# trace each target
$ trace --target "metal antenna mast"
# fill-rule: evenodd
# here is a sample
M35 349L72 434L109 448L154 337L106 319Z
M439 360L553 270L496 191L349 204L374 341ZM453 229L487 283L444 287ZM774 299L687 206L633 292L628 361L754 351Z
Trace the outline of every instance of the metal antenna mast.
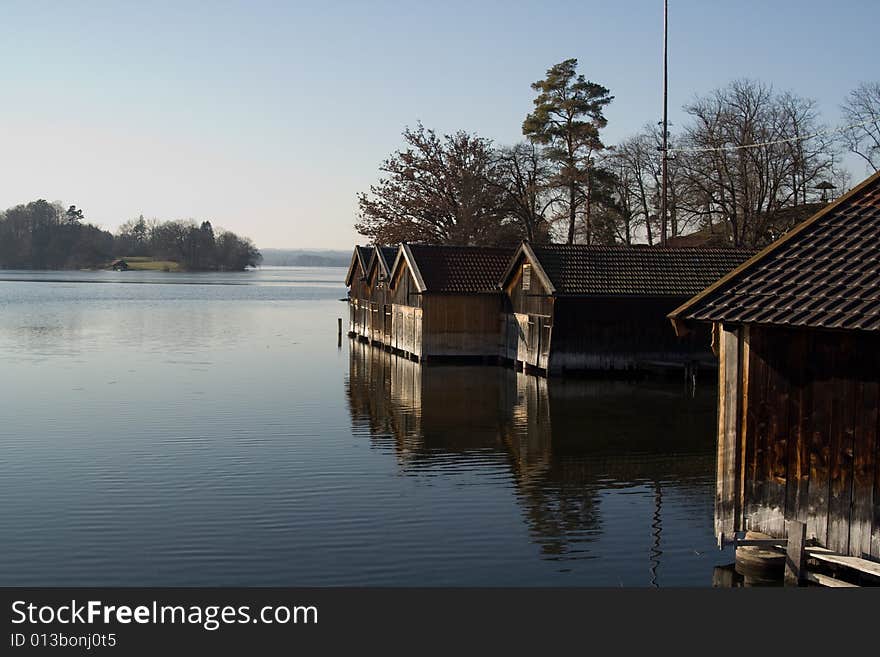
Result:
M662 180L661 203L661 245L665 245L667 240L668 206L668 75L667 71L668 63L667 45L668 41L668 0L664 0L663 35L663 107L662 130L662 157L661 172Z

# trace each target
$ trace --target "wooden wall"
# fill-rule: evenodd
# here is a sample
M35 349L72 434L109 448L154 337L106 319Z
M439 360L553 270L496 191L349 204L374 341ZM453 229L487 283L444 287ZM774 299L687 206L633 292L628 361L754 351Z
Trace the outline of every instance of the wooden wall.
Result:
M401 352L421 358L423 357L422 338L422 309L400 304L392 304L391 335L388 346Z
M563 298L556 299L551 350L549 357L551 370L613 370L635 368L641 363L653 361L674 363L694 360L714 362L709 329L702 327L683 338L678 338L665 315L685 300L671 297Z
M496 358L500 355L502 342L502 294L446 294L418 293L408 265L404 262L394 277L390 290L387 294L385 304L391 306L390 327L385 324L385 330L391 335L390 339L382 341L393 348L424 358L433 356L444 357L468 357L483 356Z
M377 265L371 271L366 282L366 291L368 299L368 325L366 334L370 339L385 344L391 336L392 312L392 307L389 300L390 294L388 282L380 279L380 270Z
M719 462L719 478L723 469L737 477L719 492L716 523L765 532L773 536L784 536L786 519L805 522L808 536L816 538L822 545L845 554L880 556L880 466L878 432L878 408L880 404L880 336L852 331L810 331L750 326L743 334L738 354L732 354L734 342L729 333L722 333L725 363L719 372L728 395L732 390L739 401L722 404L722 413L735 414L736 422L719 423L719 459L731 442L730 430L739 435L730 460ZM733 522L724 518L733 515Z
M391 286L390 297L389 303L414 307L421 307L421 296L416 287L415 282L409 270L408 264L404 261L393 278Z
M497 358L500 354L502 338L502 300L500 292L496 294L455 295L451 294L425 294L422 303L422 351L424 355L445 357L456 356L470 357L483 356Z
M509 314L503 323L502 356L551 373L557 373L567 370L619 370L633 368L646 361L665 362L705 361L714 362L709 329L700 328L684 338L678 338L666 317L669 312L687 299L683 297L597 298L551 297L532 269L527 291L523 289L523 265L531 264L522 259L505 287L505 311Z
M528 289L523 289L523 266L530 263L522 257L515 272L505 286L504 307L506 315L502 323L502 357L514 361L519 361L525 366L545 370L548 365L548 358L551 341L555 300L543 285L533 269L529 278Z
M541 315L515 313L505 315L502 327L502 357L509 360L521 362L524 366L546 370L548 366L550 349L552 338L552 317Z
M552 318L554 299L542 284L533 269L530 278L528 291L523 289L523 265L528 263L521 261L510 280L505 284L506 307L509 312L527 315L539 315Z
M360 336L368 336L369 316L369 293L366 281L362 280L362 275L359 269L353 276L349 293L349 308L350 332Z

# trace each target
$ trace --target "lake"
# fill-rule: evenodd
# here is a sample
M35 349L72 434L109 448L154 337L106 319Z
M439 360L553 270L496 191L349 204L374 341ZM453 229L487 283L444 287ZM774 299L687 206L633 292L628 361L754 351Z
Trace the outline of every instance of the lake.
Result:
M265 268L252 273L170 274L147 272L0 272L0 585L261 586L361 585L552 586L711 586L714 566L732 561L732 553L716 550L713 533L715 386L706 375L692 394L682 383L548 380L493 366L420 365L346 338L337 345L337 317L347 318L343 268Z

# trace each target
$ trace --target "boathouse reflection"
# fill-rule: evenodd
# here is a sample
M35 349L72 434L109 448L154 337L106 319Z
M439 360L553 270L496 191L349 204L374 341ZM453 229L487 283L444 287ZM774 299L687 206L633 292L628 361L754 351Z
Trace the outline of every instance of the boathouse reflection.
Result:
M693 398L684 386L581 379L548 379L525 374L505 367L419 364L355 340L350 342L350 368L347 393L354 425L368 428L376 446L391 444L404 472L454 473L470 459L493 460L509 472L527 527L544 558L563 560L591 558L590 543L609 530L603 516L603 499L608 493L637 487L650 491L672 487L679 496L705 499L714 463L711 438L715 419L714 389L706 389ZM652 508L643 517L627 524L627 530L651 542Z

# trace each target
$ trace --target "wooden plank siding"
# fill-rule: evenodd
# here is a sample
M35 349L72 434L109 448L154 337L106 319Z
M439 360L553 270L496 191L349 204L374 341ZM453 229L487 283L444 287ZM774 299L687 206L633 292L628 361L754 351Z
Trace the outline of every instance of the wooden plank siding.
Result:
M422 309L393 303L392 310L392 321L390 347L405 354L414 356L420 359L424 356L422 348Z
M355 274L352 280L349 294L350 316L350 331L359 336L368 337L369 315L369 293L367 289L366 281L362 278L360 274Z
M710 327L702 326L684 337L677 337L665 315L684 300L678 297L560 297L555 300L552 319L553 339L549 354L550 368L555 371L576 370L620 370L637 369L648 362L685 363L695 360L714 364L715 358L711 351Z
M878 411L880 399L880 337L869 333L796 330L751 325L741 339L731 326L722 331L721 346L718 464L716 499L716 534L746 529L783 537L788 519L806 523L808 537L841 554L880 558L880 473L878 466ZM742 429L737 439L739 449L730 450L737 423L729 419L734 407L730 394L737 396ZM743 455L739 482L734 481L736 451ZM736 505L742 507L743 523L737 523Z
M385 344L390 337L391 329L391 323L388 319L391 312L389 301L389 291L387 282L382 279L379 266L374 264L371 268L365 284L365 289L368 299L368 325L365 332L368 337L375 342Z
M432 357L498 357L502 344L501 317L502 304L500 294L448 294L424 295L422 321L422 352Z

